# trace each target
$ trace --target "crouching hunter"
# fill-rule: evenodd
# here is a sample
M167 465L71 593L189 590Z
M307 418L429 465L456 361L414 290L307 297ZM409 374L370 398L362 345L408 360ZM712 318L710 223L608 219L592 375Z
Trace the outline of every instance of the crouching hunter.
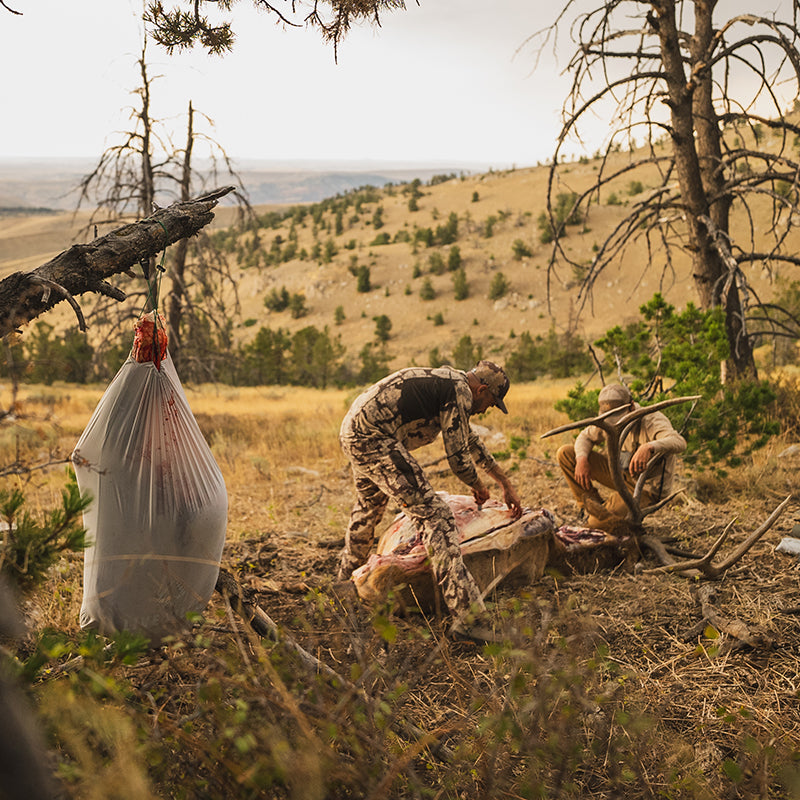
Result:
M470 634L469 612L480 617L486 610L479 590L463 560L453 511L435 492L411 451L432 442L441 431L448 463L454 474L469 487L479 506L489 499L490 491L479 476L476 463L498 483L514 519L522 514L519 496L507 476L469 425L469 418L494 406L508 414L504 400L510 382L502 368L490 361L482 361L468 373L448 367L403 369L384 378L357 398L342 421L339 442L352 467L356 493L340 562L339 580L348 579L355 568L367 561L376 529L391 497L416 524L446 605L455 619L453 632Z
M613 530L614 524L626 516L627 506L618 491L611 491L604 501L593 482L615 490L614 478L605 453L598 452L595 448L605 441L605 433L598 426L590 425L582 430L572 445L562 445L557 454L557 460L573 496L588 514L587 523L589 527ZM633 494L639 475L651 466L644 484L641 500L643 506L654 504L671 493L677 458L686 448L686 442L663 413L656 411L637 421L620 454L623 477L629 490ZM599 414L618 409L618 414L612 415L612 420L641 407L634 401L628 388L621 384L610 384L603 387L598 396ZM662 456L657 462L650 462L656 456Z

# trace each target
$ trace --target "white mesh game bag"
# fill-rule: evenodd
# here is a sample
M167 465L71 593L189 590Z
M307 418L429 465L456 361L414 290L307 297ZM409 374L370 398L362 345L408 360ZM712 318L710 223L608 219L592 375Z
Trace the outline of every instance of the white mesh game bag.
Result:
M90 544L84 558L84 592L80 616L81 628L97 628L106 635L123 629L142 633L154 641L185 629L187 614L204 610L216 586L227 521L227 494L223 478L194 417L166 347L162 319L155 326L152 312L139 322L132 352L105 392L72 454L79 489L95 498L83 518Z

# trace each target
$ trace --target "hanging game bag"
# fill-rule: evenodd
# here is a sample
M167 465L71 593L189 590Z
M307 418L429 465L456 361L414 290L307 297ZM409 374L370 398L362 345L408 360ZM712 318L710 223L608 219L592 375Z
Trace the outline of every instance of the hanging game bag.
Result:
M147 635L154 643L185 628L188 614L204 610L216 585L227 522L227 494L223 478L193 415L166 346L163 318L151 312L138 321L132 353L106 390L72 453L72 460L80 490L90 492L94 501L83 517L90 544L84 559L84 593L80 616L81 628L98 628L104 635L126 629Z

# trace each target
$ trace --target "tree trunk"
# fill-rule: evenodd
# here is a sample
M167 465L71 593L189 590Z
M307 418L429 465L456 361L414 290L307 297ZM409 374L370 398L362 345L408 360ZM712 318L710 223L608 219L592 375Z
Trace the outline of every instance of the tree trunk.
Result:
M707 309L721 305L724 310L730 352L728 370L735 377L757 377L752 348L744 327L744 316L735 276L731 275L718 243L720 236L726 238L729 231L730 199L721 192L724 176L720 170L721 150L719 125L712 101L712 82L709 61L714 38L713 11L717 0L695 0L695 34L689 43L692 72L689 78L685 73L675 15L676 0L657 0L651 4L655 13L649 19L659 38L668 94L676 166L685 212L693 263L693 275L701 307ZM704 220L713 222L710 227Z
M167 301L167 329L170 352L177 369L179 368L181 353L181 327L184 307L186 286L185 279L185 271L188 248L188 239L183 239L177 244L171 263L169 275L171 280L170 292ZM180 188L182 203L190 198L191 182L191 162L194 139L193 128L193 108L190 100L188 110L188 118L187 139L184 155Z
M152 213L154 207L155 191L151 150L151 143L152 123L149 116L150 102L150 86L147 72L146 53L146 45L147 41L146 36L139 62L142 83L139 93L141 97L142 107L139 115L142 125L142 144L140 153L141 163L141 191L139 205L139 216L144 217ZM148 260L147 280L148 288L147 311L152 310L158 306L158 276L156 272L156 266L155 256L151 256Z

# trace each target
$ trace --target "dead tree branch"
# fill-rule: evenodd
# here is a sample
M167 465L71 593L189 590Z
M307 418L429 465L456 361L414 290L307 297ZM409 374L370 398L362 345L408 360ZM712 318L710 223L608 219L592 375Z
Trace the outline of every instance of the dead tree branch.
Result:
M98 293L124 299L124 294L106 282L108 278L128 271L143 260L153 257L171 244L194 235L214 219L213 210L220 199L236 189L228 186L186 202L179 202L157 211L148 218L121 227L88 243L74 245L45 264L28 273L17 272L0 281L0 336L4 336L49 310L62 300L86 293Z
M242 617L253 629L257 634L276 642L299 659L313 674L320 673L340 687L358 695L367 702L371 702L364 690L356 686L307 651L289 636L280 630L278 626L258 604L248 597L234 577L224 569L220 569L216 587L217 591L229 600L234 611ZM395 720L392 727L398 734L415 739L421 746L430 747L432 754L443 761L452 761L453 753L433 736L414 725L401 720Z

